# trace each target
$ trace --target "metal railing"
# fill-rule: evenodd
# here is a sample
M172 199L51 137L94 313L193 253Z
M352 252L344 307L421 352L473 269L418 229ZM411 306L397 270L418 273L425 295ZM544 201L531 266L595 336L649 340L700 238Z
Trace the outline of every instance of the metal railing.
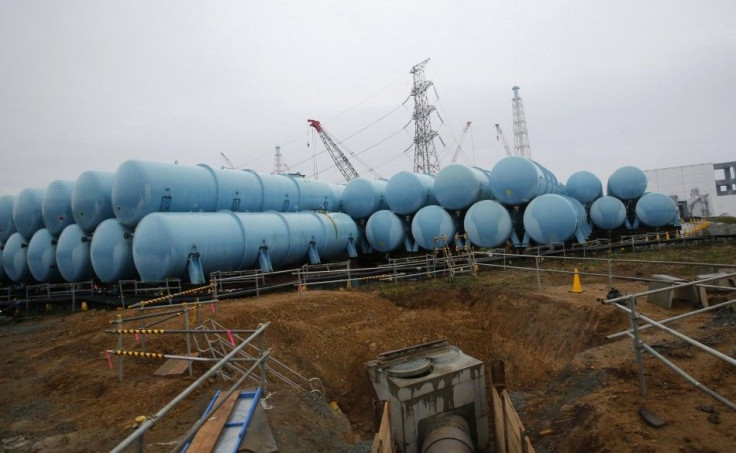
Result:
M266 378L265 367L271 353L270 349L266 350L264 345L263 336L270 323L260 325L252 334L216 363L199 378L152 416L146 418L137 429L113 449L113 453L120 452L134 444L138 443L138 451L144 451L144 435L157 422L164 417L173 409L222 368L228 364L248 345L255 340L259 340L259 356L253 360L253 363L219 400L212 409L210 413L215 413L241 385L256 369L260 369L260 377L261 387L265 392L266 384ZM199 419L185 435L179 441L172 451L179 451L184 444L191 439L198 430L206 421L207 416Z

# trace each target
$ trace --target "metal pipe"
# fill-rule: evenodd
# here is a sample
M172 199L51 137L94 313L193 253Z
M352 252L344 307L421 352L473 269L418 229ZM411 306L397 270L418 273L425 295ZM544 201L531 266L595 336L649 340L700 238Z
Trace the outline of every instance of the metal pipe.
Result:
M736 302L736 299L732 299L732 300L721 303L679 315L659 321L660 323L665 324L670 322L717 309L725 307ZM606 336L607 339L613 339L628 335L632 330L627 330ZM639 326L639 330L643 330L652 327L650 324L645 324L647 325Z
M147 329L126 329L106 330L105 333L112 333L116 334L120 333L125 334L198 334L221 333L252 333L257 330L227 329L221 329L205 330L191 329L187 330L179 329Z
M444 415L435 424L435 425L422 440L421 453L443 453L447 452L460 453L471 453L475 452L475 446L470 434L470 430L468 424L464 418L458 415Z
M695 379L686 372L677 366L653 348L645 343L641 345L649 352L682 377L695 386L699 390L703 391L729 408L734 411L736 411L736 405L722 396L701 383ZM627 332L627 335L633 338L632 334Z
M650 290L630 295L636 298L647 295L661 293L659 292L673 291L677 289L688 287L707 282L719 280L725 278L731 278L736 277L736 273L730 273L704 279L674 285L658 289ZM617 298L605 300L603 303L610 304L626 300L629 296L622 296Z
M733 358L695 340L668 327L643 315L638 314L638 318L666 332L667 332L691 345L696 347L736 367L736 359ZM624 311L630 312L629 309L618 304L615 304L616 307Z
M635 355L637 363L640 387L640 392L643 397L646 393L646 384L643 366L642 354L641 352L643 343L641 340L638 328L638 320L637 322L638 315L636 309L636 301L634 297L630 297L628 300L631 327L634 344Z
M110 452L117 453L121 452L135 441L140 436L153 426L157 420L163 417L211 376L226 364L248 344L266 329L270 325L269 321L260 327L242 343L235 348L200 377L153 416L145 421L132 433ZM254 366L259 365L262 361L267 359L268 355L264 355L258 359Z
M215 362L221 360L217 358L174 355L151 352L144 352L121 350L106 350L106 352L115 355L143 358L160 359L164 359L185 360L191 363L192 362ZM232 359L232 361L251 362L257 360L254 358L243 358L239 359Z

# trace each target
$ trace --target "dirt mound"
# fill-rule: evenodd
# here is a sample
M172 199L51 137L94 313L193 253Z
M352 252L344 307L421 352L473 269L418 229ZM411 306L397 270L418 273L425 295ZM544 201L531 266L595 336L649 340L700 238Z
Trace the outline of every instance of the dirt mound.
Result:
M544 291L530 291L529 274L486 273L475 279L373 284L356 289L283 293L222 303L215 320L230 329L249 329L270 320L265 339L274 356L306 376L318 376L325 386L327 402L335 401L339 411L272 382L269 418L282 451L299 451L300 445L321 446L322 451L349 451L351 442L372 437L374 392L363 364L383 352L443 337L484 363L503 358L507 365L507 379L514 400L539 451L617 451L630 448L639 451L726 451L735 439L736 418L650 357L644 362L651 388L646 398L639 397L636 372L630 340L607 342L605 335L628 327L628 319L615 308L595 302L609 291L605 284L586 282L584 294L569 293L569 283L544 286ZM98 451L112 448L130 433L135 415L151 415L192 382L193 377L153 377L157 363L125 359L125 381L119 384L102 351L116 345L116 336L104 333L116 313L91 311L72 315L53 315L0 327L2 406L0 451ZM163 451L198 418L215 389L224 385L214 380L179 407L145 438L150 451ZM668 356L681 358L690 370L733 400L735 388L734 370L687 347L652 336ZM734 321L711 314L694 318L691 333L718 346L734 344ZM183 337L156 338L148 336L149 351L183 353ZM646 405L669 423L659 431L646 426L636 415L639 405ZM696 408L703 403L719 407L718 425ZM659 319L674 314L650 305L646 312ZM631 292L644 289L640 282L619 289ZM179 317L169 327L182 328ZM131 340L125 348L141 348Z

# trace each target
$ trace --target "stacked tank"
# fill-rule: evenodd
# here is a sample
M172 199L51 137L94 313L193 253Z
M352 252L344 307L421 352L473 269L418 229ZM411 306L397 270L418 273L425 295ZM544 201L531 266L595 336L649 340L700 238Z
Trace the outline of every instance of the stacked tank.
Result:
M86 171L75 181L54 181L45 189L25 189L17 196L0 196L0 258L3 271L0 277L16 282L72 282L96 279L110 283L138 277L133 249L138 223L152 214L171 215L172 222L181 222L180 228L191 230L194 221L187 219L190 214L225 210L238 213L247 226L249 244L258 235L257 228L266 228L273 233L281 225L279 240L272 244L269 252L262 252L260 256L275 257L272 261L260 259L265 270L291 263L297 246L287 247L287 259L282 259L281 242L285 233L296 241L306 240L306 235L297 233L302 224L319 224L320 233L307 243L309 258L314 263L322 256L331 258L337 255L336 249L353 253L352 241L361 238L357 231L350 230L350 246L336 247L335 241L345 241L344 231L356 223L342 214L310 221L290 216L299 211L325 211L341 206L344 187L302 178L296 175L266 175L251 170L237 171L216 169L203 165L193 167L141 161L126 161L113 173ZM277 211L289 213L280 224L261 224L250 214L263 211ZM210 227L201 226L200 234L211 235ZM143 243L153 234L151 230L144 229Z
M272 175L255 172L217 169L205 165L187 166L139 161L125 161L115 173L86 171L75 181L54 181L44 189L24 189L16 196L0 196L0 278L18 282L72 282L96 279L110 284L123 279L157 280L168 277L183 277L201 283L212 270L232 270L258 267L267 272L281 267L317 262L344 254L355 256L364 237L368 249L383 253L424 250L433 251L452 246L499 247L510 241L516 246L587 240L595 228L602 231L679 226L675 203L664 194L646 193L646 175L636 167L621 167L608 178L606 197L600 180L588 171L575 172L563 186L549 169L530 159L512 156L502 159L490 170L458 164L447 165L436 175L399 172L388 180L353 179L346 185L332 185L291 175Z

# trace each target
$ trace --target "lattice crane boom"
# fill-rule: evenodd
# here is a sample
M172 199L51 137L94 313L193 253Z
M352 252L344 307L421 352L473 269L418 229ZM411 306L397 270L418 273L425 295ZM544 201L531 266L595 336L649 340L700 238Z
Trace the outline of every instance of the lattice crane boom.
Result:
M505 138L502 130L499 124L495 124L495 126L497 133L497 140L499 140L502 142L504 150L507 156L511 156L513 154L512 153L509 147Z
M524 108L522 99L519 95L520 86L514 86L512 89L514 96L512 100L513 126L514 138L514 146L517 155L524 157L531 158L530 146Z
M311 119L307 119L308 123L316 130L328 152L345 179L347 182L360 176L358 173L345 155L328 133L324 130L319 121Z
M466 135L469 130L471 125L471 121L467 121L467 122L462 132L456 149L454 154L452 158L452 163L456 163L462 149L463 145L463 141Z

